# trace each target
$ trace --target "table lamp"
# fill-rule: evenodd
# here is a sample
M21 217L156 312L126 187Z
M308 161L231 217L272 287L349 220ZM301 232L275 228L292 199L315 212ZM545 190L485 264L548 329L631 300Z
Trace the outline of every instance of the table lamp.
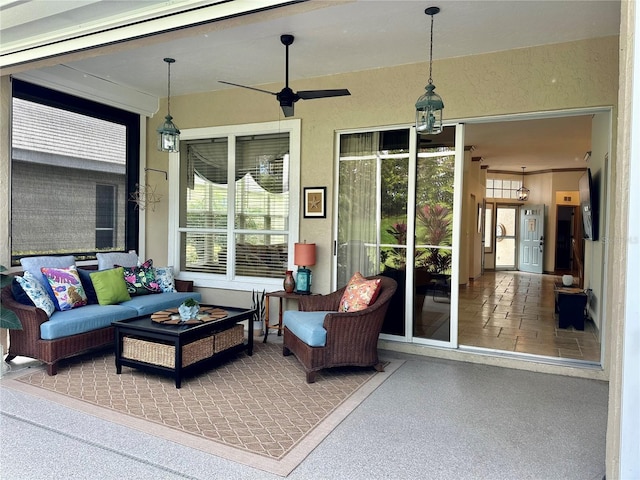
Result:
M296 293L301 294L311 294L311 271L306 267L315 265L316 257L316 244L298 243L294 243L294 264L299 267L297 271L296 286L297 288Z

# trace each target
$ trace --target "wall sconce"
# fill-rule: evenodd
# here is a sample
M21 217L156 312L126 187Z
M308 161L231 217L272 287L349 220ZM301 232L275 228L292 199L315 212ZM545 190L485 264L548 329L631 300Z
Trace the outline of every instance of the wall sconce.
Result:
M164 58L164 60L168 66L168 79L167 114L165 117L165 121L157 130L158 135L157 138L157 147L159 151L170 152L179 152L180 131L176 125L172 121L172 117L170 113L170 72L171 64L175 62L175 59L171 58Z
M306 267L315 265L316 259L316 244L298 243L294 243L294 264L299 267L297 273L296 286L297 288L296 293L301 294L311 294L311 271Z

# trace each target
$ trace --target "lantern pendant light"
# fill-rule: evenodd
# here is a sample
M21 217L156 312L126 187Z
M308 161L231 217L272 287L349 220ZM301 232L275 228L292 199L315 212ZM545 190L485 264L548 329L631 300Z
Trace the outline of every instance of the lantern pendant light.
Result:
M518 200L523 201L524 201L528 200L529 196L530 190L525 187L524 184L524 173L525 167L521 167L522 169L522 184L520 188L516 190Z
M440 7L430 7L425 10L425 14L431 16L431 31L430 42L429 65L429 76L428 83L425 88L426 92L417 101L415 105L416 111L416 129L419 134L438 134L442 132L442 113L444 106L442 99L439 95L435 93L435 86L432 79L432 62L433 40L433 31L434 15L440 12Z
M171 64L175 62L175 59L171 58L164 58L164 62L166 62L168 66L168 81L167 114L164 122L157 130L157 146L159 151L170 152L179 152L180 131L176 125L172 121L172 117L170 113L170 72Z

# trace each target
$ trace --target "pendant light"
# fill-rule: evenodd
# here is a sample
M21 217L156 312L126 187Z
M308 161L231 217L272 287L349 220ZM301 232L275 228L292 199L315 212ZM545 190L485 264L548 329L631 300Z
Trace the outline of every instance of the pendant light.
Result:
M180 131L176 125L172 121L172 117L170 113L170 72L171 64L175 62L175 59L171 58L164 58L164 62L166 62L168 66L168 81L167 114L164 122L157 130L157 146L159 151L170 152L179 152Z
M518 200L523 201L524 201L528 200L529 196L530 190L525 187L524 184L524 173L525 167L521 167L522 169L522 183L520 188L516 190Z
M440 7L430 7L425 10L425 14L431 16L431 30L429 60L429 76L428 83L425 88L426 92L417 101L415 105L416 109L416 129L419 134L438 134L442 132L442 113L444 106L443 102L440 96L434 92L435 88L432 78L432 62L433 40L433 30L434 16L440 12Z

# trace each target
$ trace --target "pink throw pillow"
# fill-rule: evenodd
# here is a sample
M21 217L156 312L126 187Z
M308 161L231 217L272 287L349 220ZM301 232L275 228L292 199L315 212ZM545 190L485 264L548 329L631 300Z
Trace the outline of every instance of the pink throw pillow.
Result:
M360 272L356 272L347 284L339 305L338 312L351 312L363 310L373 303L376 299L379 293L380 279L369 280L362 276Z

